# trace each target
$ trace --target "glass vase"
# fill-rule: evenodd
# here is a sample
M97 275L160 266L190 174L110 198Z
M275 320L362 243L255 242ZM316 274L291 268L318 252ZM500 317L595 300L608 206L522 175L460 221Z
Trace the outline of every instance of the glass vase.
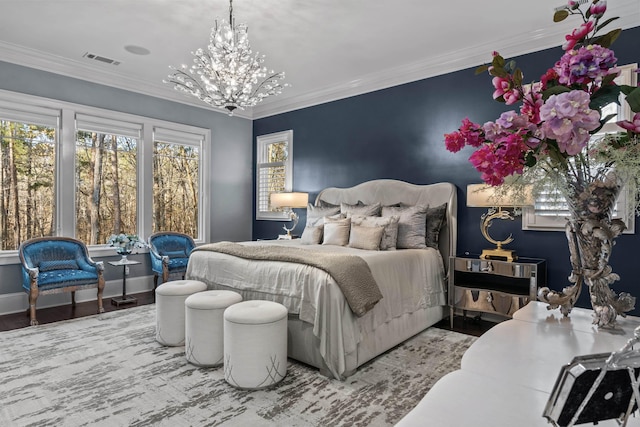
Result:
M565 196L571 215L566 225L565 230L569 248L572 271L568 281L574 284L564 288L561 292L551 291L547 288L540 288L539 299L550 304L550 309L558 308L567 317L580 295L583 283L588 288L593 312L593 323L600 327L615 328L617 316L633 309L635 305L635 298L627 293L616 294L609 286L620 278L608 263L616 239L627 227L622 220L611 218L619 194L624 183L614 172L609 172L604 178L583 184L570 181L569 194Z

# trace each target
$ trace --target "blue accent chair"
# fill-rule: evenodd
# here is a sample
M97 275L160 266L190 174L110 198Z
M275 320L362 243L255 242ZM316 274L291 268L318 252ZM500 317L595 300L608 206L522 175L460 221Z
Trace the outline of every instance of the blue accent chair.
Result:
M90 258L86 245L78 240L66 237L39 237L22 242L19 248L19 255L22 266L23 289L28 294L31 325L37 325L36 310L36 302L39 295L67 292L71 292L72 304L75 308L75 291L80 289L97 288L98 313L104 312L102 297L105 284L103 275L104 269L104 262L95 262Z
M162 277L162 283L168 281L170 274L181 273L183 278L186 271L189 258L191 252L195 247L195 242L190 236L182 233L166 231L152 234L148 239L149 251L151 263L151 267L154 274L154 288L157 287L158 276Z

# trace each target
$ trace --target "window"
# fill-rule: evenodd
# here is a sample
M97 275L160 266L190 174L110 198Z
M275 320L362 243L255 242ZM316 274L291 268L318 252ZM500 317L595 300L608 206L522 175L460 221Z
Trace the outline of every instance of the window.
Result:
M43 108L33 109L29 112L17 109L15 105L11 105L0 102L0 188L2 192L0 196L0 250L17 250L22 241L32 238L52 235L55 228L55 181L54 166L56 159L56 151L57 125L60 112Z
M0 90L0 236L0 264L14 263L16 252L21 242L30 238L50 235L73 236L89 244L92 255L112 254L113 250L106 247L108 235L119 232L137 234L143 238L158 230L173 230L189 234L200 244L208 234L207 199L208 175L201 165L208 163L210 130L200 128Z
M187 234L191 236L198 236L200 196L199 186L200 157L203 135L157 128L154 130L153 173L153 232L164 231L175 231Z
M103 244L111 234L137 234L137 148L142 125L77 114L76 119L76 144L75 155L76 197L75 201L76 217L75 237L90 245Z
M274 192L292 191L292 180L293 174L292 167L293 131L289 130L257 137L256 190L256 220L278 220L287 219L288 215L284 212L274 210L270 205L270 194Z
M556 190L550 187L547 191L538 197L533 208L524 208L522 218L522 230L544 230L549 231L564 230L567 218L570 214L565 202L554 195ZM618 132L622 129L614 123L621 119L618 117L629 118L633 115L628 105L621 99L621 106L611 103L603 109L603 115L617 114L606 123L599 134L594 135L594 139L608 132ZM634 233L635 224L634 213L627 210L627 194L624 188L618 199L613 216L622 219L627 225L626 233ZM618 84L635 85L637 64L632 64L619 67L621 71L616 81Z

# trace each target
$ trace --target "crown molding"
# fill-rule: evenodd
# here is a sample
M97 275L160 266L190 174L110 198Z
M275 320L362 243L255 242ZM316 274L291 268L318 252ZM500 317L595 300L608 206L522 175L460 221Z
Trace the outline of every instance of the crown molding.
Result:
M254 108L234 112L235 117L250 119L258 119L359 95L472 67L489 62L492 50L498 50L505 57L511 57L558 46L558 41L562 39L567 30L562 26L551 26L514 37L483 44L470 46L441 55L431 57L408 64L364 75L357 79L326 88L288 97L280 95L263 102ZM4 61L61 75L199 108L221 114L227 113L170 89L166 84L149 82L93 67L83 62L64 58L0 41L0 57ZM640 8L637 4L637 0L625 0L618 3L615 13L623 18L616 21L621 28L625 29L637 26L640 21Z
M84 62L65 58L5 42L0 41L0 57L3 61L64 76L141 94L203 109L220 114L228 114L224 111L209 106L194 98L192 99L174 90L169 90L169 86L163 83L154 83L130 77L103 69L99 69ZM234 117L252 119L252 111L248 110L234 112Z

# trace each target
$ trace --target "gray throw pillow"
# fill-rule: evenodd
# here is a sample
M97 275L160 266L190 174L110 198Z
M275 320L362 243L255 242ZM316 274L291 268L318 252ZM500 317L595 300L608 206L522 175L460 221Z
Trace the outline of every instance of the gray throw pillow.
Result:
M351 215L352 228L354 224L366 227L376 227L383 226L384 230L380 244L380 250L395 250L397 242L399 217L398 215L394 215L386 217L367 216L357 215Z
M345 246L348 244L351 225L351 218L335 219L324 217L324 235L322 245L332 245Z
M426 230L426 213L429 206L416 205L418 206L386 206L382 208L382 217L395 215L399 216L397 241L396 246L399 249L422 249L427 247L425 242Z
M323 235L323 230L324 226L322 224L317 226L307 226L303 231L301 238L301 244L321 244Z
M379 226L369 227L352 224L351 227L349 241L349 247L367 250L380 250L380 244L384 230L384 226Z
M308 204L307 211L306 226L310 226L313 227L318 225L322 225L324 222L323 220L325 216L332 216L340 213L340 206L326 207L315 206L311 204Z
M447 204L445 203L441 205L427 210L426 217L426 228L425 241L427 246L437 249L439 248L439 235L441 227L446 223L446 214Z
M355 205L345 204L347 203L341 203L340 208L341 213L347 216L355 215L372 216L380 216L381 210L382 207L380 203L370 204L372 205L366 205L361 202L357 202L359 203Z

